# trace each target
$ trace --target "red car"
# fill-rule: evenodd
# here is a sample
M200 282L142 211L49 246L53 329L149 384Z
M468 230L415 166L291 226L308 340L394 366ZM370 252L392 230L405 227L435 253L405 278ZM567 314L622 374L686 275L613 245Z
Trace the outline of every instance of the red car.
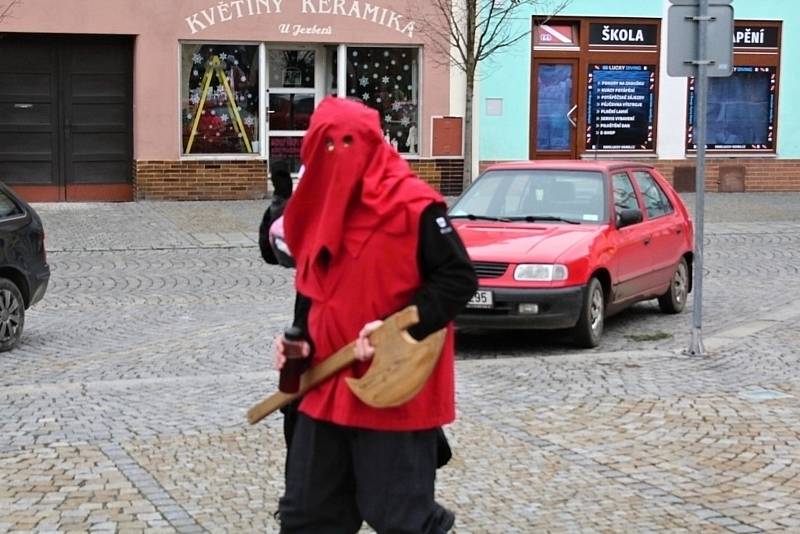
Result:
M669 314L683 311L691 285L693 254L693 227L685 205L670 185L652 166L638 162L552 160L548 161L506 163L490 166L453 205L449 214L468 251L478 273L480 288L456 322L461 327L510 329L517 328L552 329L572 328L575 341L582 347L598 346L606 317L638 301L657 298L661 310Z

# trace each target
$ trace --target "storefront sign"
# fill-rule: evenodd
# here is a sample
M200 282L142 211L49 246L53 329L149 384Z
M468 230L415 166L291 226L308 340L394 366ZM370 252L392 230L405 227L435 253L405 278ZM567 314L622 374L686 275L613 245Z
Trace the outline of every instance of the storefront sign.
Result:
M657 25L653 24L615 24L591 23L589 34L589 45L615 45L638 46L651 46L657 44Z
M223 0L184 19L193 35L214 25L246 17L264 15L312 15L317 14L341 16L359 19L383 26L413 38L415 24L393 10L357 0L303 0L299 2L292 0L285 6L283 0ZM282 34L301 35L330 35L334 32L331 26L308 25L284 18L279 23L278 29ZM299 6L300 10L294 13L284 12L283 8L291 9Z
M774 26L757 26L749 25L745 26L736 24L733 36L733 43L735 47L756 48L778 48L778 28Z
M586 145L589 150L653 150L655 67L647 65L591 65L588 78Z

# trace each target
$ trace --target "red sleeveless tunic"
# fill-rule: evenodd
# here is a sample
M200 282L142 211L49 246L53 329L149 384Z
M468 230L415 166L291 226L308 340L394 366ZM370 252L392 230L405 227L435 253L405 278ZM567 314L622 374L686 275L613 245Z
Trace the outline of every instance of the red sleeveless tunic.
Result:
M296 288L311 301L308 329L316 350L311 365L317 364L354 339L366 323L386 317L408 305L422 283L418 262L419 221L422 211L433 202L444 202L440 195L414 175L408 165L384 139L377 112L361 104L343 99L326 98L315 111L300 154L307 169L287 206L285 216L285 236L296 260ZM453 333L450 327L439 363L420 393L402 406L384 409L370 408L352 394L344 379L363 376L371 362L355 363L306 394L299 410L313 418L347 426L378 430L404 431L430 429L454 420L454 374Z

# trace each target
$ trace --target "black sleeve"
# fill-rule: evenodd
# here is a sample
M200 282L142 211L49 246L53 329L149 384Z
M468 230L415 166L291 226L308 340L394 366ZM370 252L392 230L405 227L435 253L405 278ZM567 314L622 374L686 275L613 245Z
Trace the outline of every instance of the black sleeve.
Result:
M298 292L297 291L294 308L294 317L293 326L298 327L304 333L304 337L311 347L311 355L313 356L315 347L313 341L310 337L308 330L308 318L311 305L311 299Z
M412 299L412 303L418 307L421 322L409 329L409 333L418 341L431 333L442 328L456 316L474 294L478 286L477 277L462 241L449 221L444 204L433 204L424 210L421 216L419 233L418 258L423 283Z
M280 215L276 216L273 203L265 210L259 227L258 238L258 242L261 255L265 262L269 264L277 265L278 261L276 257L269 241L269 229L272 224Z

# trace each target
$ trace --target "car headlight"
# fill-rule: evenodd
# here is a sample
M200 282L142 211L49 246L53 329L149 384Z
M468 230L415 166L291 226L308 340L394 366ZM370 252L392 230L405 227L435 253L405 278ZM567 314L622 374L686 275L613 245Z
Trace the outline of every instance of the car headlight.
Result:
M520 281L561 281L568 279L568 270L566 266L561 264L519 264L514 271L514 279Z

